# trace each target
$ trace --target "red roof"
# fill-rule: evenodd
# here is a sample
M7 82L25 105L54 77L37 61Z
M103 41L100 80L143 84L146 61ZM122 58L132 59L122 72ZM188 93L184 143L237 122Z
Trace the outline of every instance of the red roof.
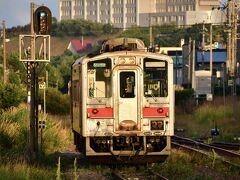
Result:
M90 50L92 47L92 45L90 41L86 40L85 39L82 44L82 41L77 39L74 39L70 41L71 44L75 51L79 53L84 51L86 50Z

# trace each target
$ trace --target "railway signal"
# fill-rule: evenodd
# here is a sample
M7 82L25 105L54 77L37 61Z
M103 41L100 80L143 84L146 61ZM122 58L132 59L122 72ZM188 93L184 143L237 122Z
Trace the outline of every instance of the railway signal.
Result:
M50 11L48 7L45 6L41 6L37 8L34 13L34 30L36 34L45 35L49 34L51 29L52 17L51 11Z
M38 154L39 150L38 143L39 127L43 128L45 120L46 114L43 121L38 121L38 95L39 83L37 78L39 74L39 62L44 63L50 61L50 35L49 35L51 28L51 19L52 17L51 12L48 7L43 6L39 6L35 11L35 4L31 2L31 9L30 13L31 21L30 35L19 35L19 60L27 64L28 89L30 112L30 136L29 140L30 144L30 158L32 162L38 158ZM38 56L36 56L36 45L39 40L43 41L39 51ZM29 44L29 43L25 42L24 41L30 41L30 44L30 46L26 48L24 44ZM43 85L40 83L41 88L45 88L45 84ZM41 158L41 152L40 155Z

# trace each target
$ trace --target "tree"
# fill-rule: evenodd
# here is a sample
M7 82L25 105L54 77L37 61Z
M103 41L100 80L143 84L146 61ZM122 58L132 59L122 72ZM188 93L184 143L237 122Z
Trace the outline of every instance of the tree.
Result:
M22 62L19 61L19 57L18 53L12 53L8 58L8 69L10 69L12 73L13 72L18 73L18 77L19 77L22 83L26 80L26 70ZM11 73L10 74L11 76Z
M64 83L63 78L59 70L57 70L59 69L55 67L50 65L50 66L47 67L49 77L48 80L48 85L51 87L59 87L59 88L63 87Z
M24 92L21 87L16 85L16 84L9 83L5 84L1 83L0 86L0 109L7 109L14 106L15 107L17 107L24 99Z

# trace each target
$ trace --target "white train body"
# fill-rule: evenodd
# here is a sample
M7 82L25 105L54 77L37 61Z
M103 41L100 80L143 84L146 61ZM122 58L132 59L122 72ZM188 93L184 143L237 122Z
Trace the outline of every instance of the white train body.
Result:
M110 41L106 42L105 47L109 52L104 52L92 57L84 57L77 60L72 67L72 83L71 87L72 111L72 126L74 134L74 142L78 150L88 157L100 157L103 159L109 157L115 157L126 160L137 158L144 162L152 161L157 161L170 154L171 147L170 140L170 136L174 135L174 96L173 73L173 63L170 57L156 53L144 52L141 40L127 39L127 44L125 39L117 39L117 42L123 42L125 49L123 47L120 51L114 50L114 43ZM133 48L128 48L128 44Z

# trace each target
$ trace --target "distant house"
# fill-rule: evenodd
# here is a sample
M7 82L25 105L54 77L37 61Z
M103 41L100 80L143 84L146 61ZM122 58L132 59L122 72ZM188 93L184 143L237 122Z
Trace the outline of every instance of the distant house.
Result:
M71 51L73 54L77 54L82 53L85 51L91 50L92 46L92 43L91 42L87 40L83 40L83 41L76 39L72 39L74 40L71 40L69 44L67 49Z

